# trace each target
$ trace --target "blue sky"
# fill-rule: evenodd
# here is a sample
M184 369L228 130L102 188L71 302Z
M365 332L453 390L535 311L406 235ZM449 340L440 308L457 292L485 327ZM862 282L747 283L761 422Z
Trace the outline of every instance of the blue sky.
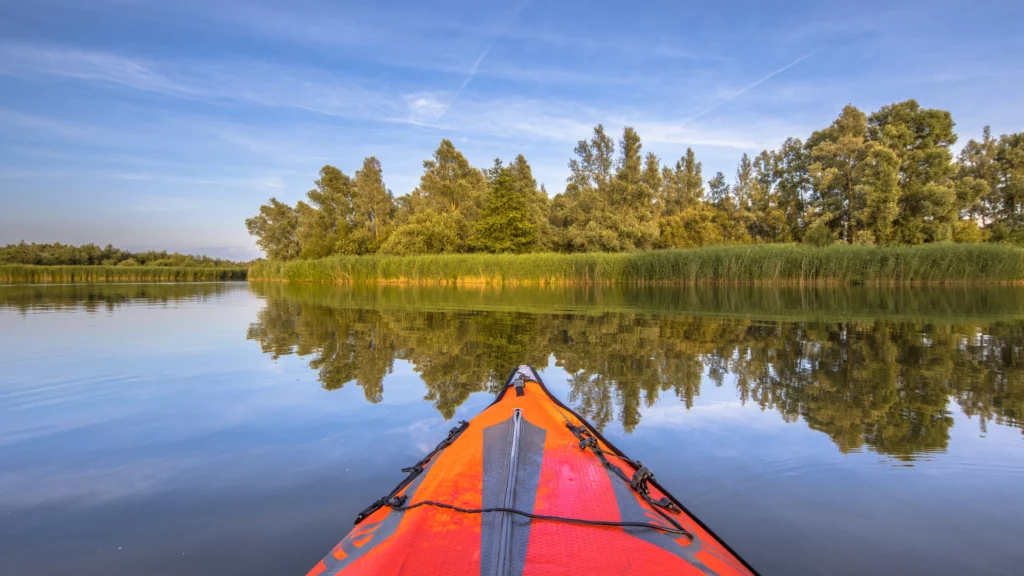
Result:
M447 136L479 167L523 152L550 193L562 191L573 146L599 121L618 134L624 125L636 126L648 150L671 162L693 146L709 177L718 169L731 176L740 154L778 145L786 136L803 136L828 124L849 101L865 110L908 98L952 112L963 144L989 123L996 134L1024 130L1024 42L1020 41L1024 4L1017 2L717 2L334 2L286 1L0 0L0 242L94 242L136 249L162 248L240 258L259 255L242 222L271 196L293 203L304 195L322 164L333 163L351 174L369 154L381 158L387 183L397 196L415 188L424 158Z

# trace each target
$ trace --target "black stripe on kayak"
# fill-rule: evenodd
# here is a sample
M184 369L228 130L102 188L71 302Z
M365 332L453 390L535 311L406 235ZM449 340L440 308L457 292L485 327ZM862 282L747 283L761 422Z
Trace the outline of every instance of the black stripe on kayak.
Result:
M514 424L513 417L483 430L482 509L509 508L533 513L540 476L546 431L521 417L517 449L514 464L512 452ZM483 516L481 530L481 575L521 575L525 566L531 523L529 519L519 515L503 513Z
M760 574L754 568L725 541L695 515L676 498L655 480L651 479L649 483L657 488L667 498L695 522L699 526L709 534L748 570L756 576ZM591 434L603 443L618 456L629 459L624 453L608 440L585 419L551 393L544 383L539 373L532 366L524 365L534 373L537 383L545 394L559 407L565 410L586 426ZM491 405L498 403L512 384L512 380L519 371L518 365L510 373L505 385L497 395Z

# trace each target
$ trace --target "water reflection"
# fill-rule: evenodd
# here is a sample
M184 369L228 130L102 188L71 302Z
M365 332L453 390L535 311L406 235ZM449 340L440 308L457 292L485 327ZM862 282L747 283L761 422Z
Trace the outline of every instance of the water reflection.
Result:
M74 284L54 285L0 285L0 310L5 309L15 310L22 313L44 311L75 311L80 310L93 313L101 311L112 312L123 306L133 303L160 304L171 304L183 302L203 302L244 286L243 282L213 282L205 283Z
M826 433L843 453L864 447L901 460L946 448L952 423L948 402L954 401L984 429L988 421L1021 428L1024 403L1024 292L1010 288L941 290L692 288L522 290L394 288L358 288L255 284L249 289L266 300L246 336L275 358L290 353L308 357L324 388L332 391L354 382L371 403L383 399L383 380L397 359L408 360L424 380L430 402L447 419L474 392L497 389L510 366L523 362L544 366L550 357L570 375L570 404L599 428L617 420L628 433L640 424L642 406L652 406L662 394L674 394L690 408L704 385L735 385L740 401L779 412L787 422L804 421L808 427Z

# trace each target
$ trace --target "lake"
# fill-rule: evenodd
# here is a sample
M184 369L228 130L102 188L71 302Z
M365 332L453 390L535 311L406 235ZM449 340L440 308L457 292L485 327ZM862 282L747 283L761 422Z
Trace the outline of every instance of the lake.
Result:
M1024 558L1024 288L846 288L668 287L504 288L352 287L274 284L211 283L103 285L0 286L0 574L303 574L346 534L357 512L390 490L458 419L468 419L488 404L513 365L531 363L550 388L626 453L655 471L659 481L763 574L1021 574Z

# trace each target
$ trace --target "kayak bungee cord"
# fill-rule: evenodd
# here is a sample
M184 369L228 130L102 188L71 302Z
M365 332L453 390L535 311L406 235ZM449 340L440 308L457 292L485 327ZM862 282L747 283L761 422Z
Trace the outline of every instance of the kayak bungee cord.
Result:
M429 506L452 510L460 513L475 514L497 512L502 512L514 514L537 520L543 520L579 524L612 527L632 527L653 529L667 533L685 536L692 540L692 535L685 530L649 523L621 521L606 521L535 514L512 508L496 507L491 508L469 509L456 506L449 504L431 501L421 501L408 505L404 504L404 495L396 498L394 502L388 502L386 505L397 511L405 511L424 506Z
M424 471L425 467L433 457L452 444L469 426L468 421L460 421L458 426L452 428L445 439L440 442L433 450L413 466L400 470L409 474L406 478L401 481L388 495L376 501L357 515L353 524L357 525L373 513L390 502L417 477Z

